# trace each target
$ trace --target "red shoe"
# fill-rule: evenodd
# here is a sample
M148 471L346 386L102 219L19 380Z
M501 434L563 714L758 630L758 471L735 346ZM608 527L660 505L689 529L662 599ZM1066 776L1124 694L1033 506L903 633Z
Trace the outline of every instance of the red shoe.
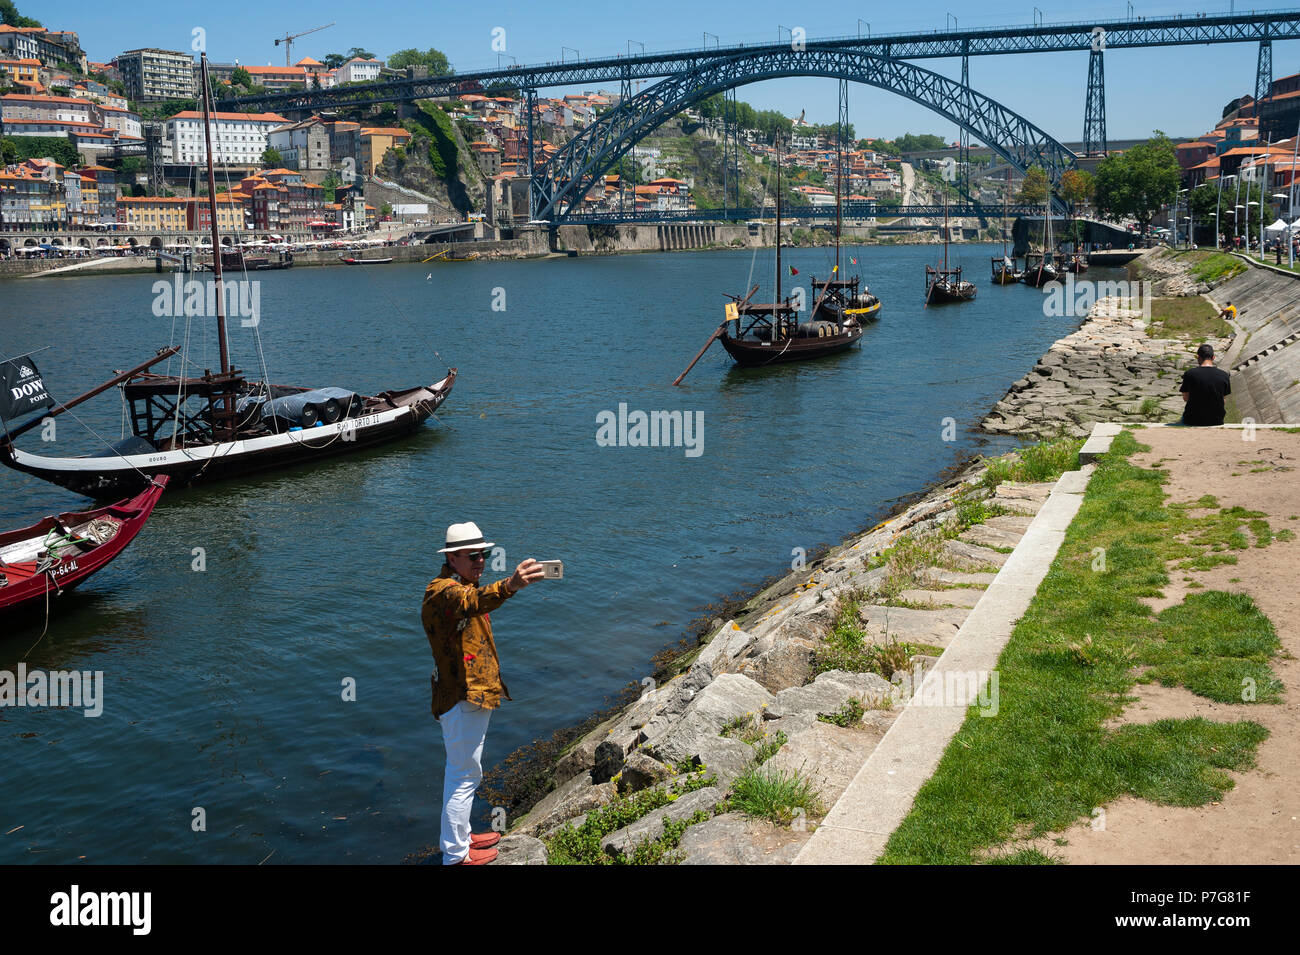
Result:
M476 849L471 847L466 858L455 865L482 865L490 863L496 859L499 851L494 848L488 849Z
M470 844L472 849L486 849L496 845L501 839L500 833L496 832L491 832L487 833L471 833L471 837Z

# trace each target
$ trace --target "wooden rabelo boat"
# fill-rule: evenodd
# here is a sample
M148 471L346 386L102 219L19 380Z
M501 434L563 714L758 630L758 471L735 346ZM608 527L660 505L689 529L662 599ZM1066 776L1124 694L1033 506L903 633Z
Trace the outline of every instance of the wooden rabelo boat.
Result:
M776 158L777 179L776 185L775 301L757 304L751 300L760 287L755 284L745 296L727 294L733 300L725 305L725 318L684 371L673 383L678 386L715 340L720 340L731 358L741 367L755 367L819 358L845 351L861 340L863 326L849 308L841 308L839 321L815 317L833 292L838 291L842 302L860 302L853 308L872 307L858 295L856 282L846 282L837 290L828 281L812 310L813 320L801 323L797 306L790 297L781 295L781 227L782 211L780 173L781 156L778 143Z
M27 528L0 534L0 613L34 608L78 585L116 558L139 535L168 482L167 476L157 476L135 497L95 510L50 516Z
M173 487L229 478L348 453L412 433L445 401L456 379L454 367L435 383L365 396L343 388L310 388L249 381L229 362L220 259L214 259L215 307L220 369L192 377L153 374L148 369L181 351L175 347L160 350L155 356L63 405L46 399L43 414L0 434L0 463L94 498L117 499L138 492L155 475L169 475ZM129 407L133 435L84 457L49 457L18 450L13 439L42 423L43 418L57 415L115 386L121 386L124 405ZM215 181L211 157L210 96L205 55L201 58L209 202L215 207ZM220 247L215 208L211 214L213 247ZM28 356L22 370L35 369Z
M858 320L841 308L838 321L817 317L829 295L829 287L825 288L812 310L812 320L801 322L796 308L789 297L781 298L781 236L782 214L781 179L781 156L779 146L776 157L776 206L775 301L771 303L755 303L750 300L757 290L757 285L744 297L731 295L733 302L726 306L727 320L722 324L719 338L728 353L740 366L749 367L818 358L844 351L860 340L863 328Z
M973 283L961 279L962 270L961 266L948 267L949 225L947 195L945 191L944 216L944 253L942 267L926 266L926 305L963 302L975 299L976 287Z
M1042 287L1050 282L1060 280L1062 275L1050 258L1039 252L1031 252L1026 254L1025 269L1021 277L1022 283L1035 287Z
M1051 226L1051 195L1050 188L1044 208L1043 252L1027 252L1025 259L1025 269L1020 280L1025 284L1039 288L1052 281L1062 280L1063 273L1057 267L1049 251L1052 247Z
M992 257L991 262L993 284L1000 285L1008 285L1020 282L1022 274L1017 267L1016 256L1011 255L1008 246L1008 231L1007 227L1011 169L1008 164L1004 192L1004 213L1002 225L1002 233L1004 249L1002 257Z
M393 257L377 258L369 258L371 259L339 256L339 257L345 264L354 265L363 265L388 264L393 261Z

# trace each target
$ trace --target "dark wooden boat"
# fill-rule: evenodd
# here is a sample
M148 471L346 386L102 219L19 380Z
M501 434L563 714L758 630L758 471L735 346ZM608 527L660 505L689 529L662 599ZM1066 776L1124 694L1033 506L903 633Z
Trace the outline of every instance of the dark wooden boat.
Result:
M1061 260L1058 264L1058 272L1067 272L1077 274L1087 273L1089 265L1084 254L1075 252L1077 253L1062 254Z
M775 301L767 303L756 303L751 301L760 286L754 285L746 296L728 295L733 300L726 305L726 317L684 371L673 383L678 386L715 340L720 340L731 358L742 367L756 367L825 357L848 350L862 338L863 323L846 308L841 308L839 321L816 318L833 291L831 282L824 283L822 295L812 309L812 320L800 322L798 309L790 297L781 298L781 231L780 152L778 143L776 196ZM842 302L859 301L855 308L874 308L858 296L856 281L841 283L838 293ZM876 301L873 314L880 309Z
M934 304L957 303L973 300L976 294L976 286L971 282L962 280L961 276L962 270L960 266L950 268L948 262L949 231L948 222L947 195L945 191L944 255L942 267L926 266L926 305Z
M1053 281L1062 280L1062 275L1051 261L1049 256L1039 253L1031 252L1026 254L1025 269L1020 280L1025 284L1039 288Z
M139 534L168 483L167 476L157 476L136 496L96 510L64 513L46 518L27 528L0 534L0 614L34 607L75 587L116 558Z
M340 256L340 259L345 263L351 265L361 265L388 264L393 261L393 257L365 259L367 258L356 258Z
M724 322L719 338L729 355L741 366L752 367L818 358L845 351L860 340L863 329L858 319L841 313L837 321L817 317L830 291L828 282L813 309L811 321L801 322L797 311L790 299L781 297L781 202L780 152L777 148L775 277L776 301L769 303L754 303L750 300L757 290L757 285L744 298L732 295L733 303L727 306L728 321Z
M114 499L136 493L155 475L168 475L174 487L236 477L359 450L412 433L442 405L457 379L454 367L432 384L363 395L341 388L310 388L249 381L229 361L223 295L214 296L220 369L192 377L153 374L149 369L181 351L177 346L160 350L155 356L60 406L44 394L37 416L0 434L0 463L93 498ZM51 457L21 451L13 441L23 433L114 386L121 386L125 406L129 406L132 436L85 456ZM205 135L209 138L210 92L206 82L207 60L203 55ZM213 247L220 247L215 208L211 215ZM210 203L215 193L212 161L207 168ZM213 263L218 288L222 280L220 256ZM27 356L23 372L35 368Z

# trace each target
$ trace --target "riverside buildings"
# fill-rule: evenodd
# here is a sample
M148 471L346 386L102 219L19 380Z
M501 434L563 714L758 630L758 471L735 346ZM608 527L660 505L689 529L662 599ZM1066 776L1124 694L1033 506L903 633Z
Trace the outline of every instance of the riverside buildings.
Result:
M215 163L249 167L260 166L268 144L268 135L273 130L286 125L287 119L274 113L237 113L217 112L212 115L212 137ZM172 163L203 166L207 160L207 154L202 113L197 111L183 111L168 119L165 124L164 140L171 150Z
M132 101L143 102L192 99L195 95L193 68L193 58L191 54L153 48L125 51L113 61L122 78L127 97Z

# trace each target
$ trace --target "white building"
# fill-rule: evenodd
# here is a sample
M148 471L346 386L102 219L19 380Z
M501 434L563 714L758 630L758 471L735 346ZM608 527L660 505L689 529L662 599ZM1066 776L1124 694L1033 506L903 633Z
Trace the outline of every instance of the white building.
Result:
M95 109L105 129L113 129L124 135L138 138L142 136L142 132L140 116L124 108L120 109L102 104Z
M369 60L354 58L344 64L335 71L335 83L340 84L352 82L367 82L377 80L384 64L381 60L373 59Z
M273 113L238 113L218 112L213 114L212 135L215 163L246 166L261 165L262 157L268 146L268 136L271 131L288 123L284 117ZM207 158L202 113L197 111L184 111L168 119L165 125L164 139L171 145L172 161L176 164L204 164Z

